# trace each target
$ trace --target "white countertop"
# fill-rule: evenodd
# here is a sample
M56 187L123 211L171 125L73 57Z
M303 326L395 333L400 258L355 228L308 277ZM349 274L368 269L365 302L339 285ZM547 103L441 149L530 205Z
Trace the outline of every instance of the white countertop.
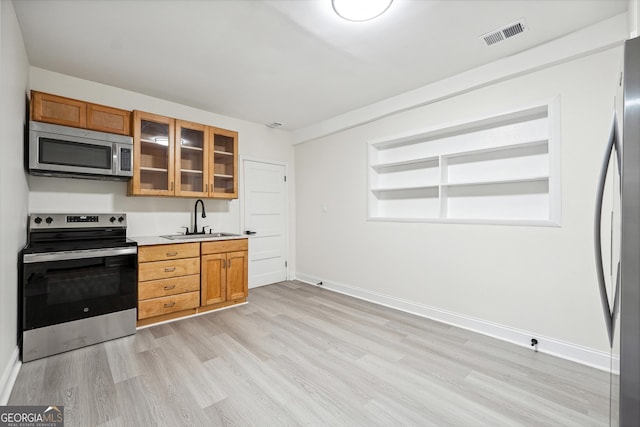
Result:
M169 244L190 243L194 242L215 241L246 239L248 236L237 235L239 236L206 237L203 235L199 235L198 237L178 239L175 240L164 238L160 236L141 236L129 237L129 239L137 242L138 246L156 245Z

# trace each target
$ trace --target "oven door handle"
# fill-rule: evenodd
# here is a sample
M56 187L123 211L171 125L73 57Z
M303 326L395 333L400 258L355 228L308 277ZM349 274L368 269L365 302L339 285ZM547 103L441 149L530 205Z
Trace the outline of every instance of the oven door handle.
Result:
M30 263L57 261L93 258L118 256L136 254L137 252L137 247L133 246L134 247L111 248L83 250L63 252L52 252L28 254L23 254L23 261L25 264Z

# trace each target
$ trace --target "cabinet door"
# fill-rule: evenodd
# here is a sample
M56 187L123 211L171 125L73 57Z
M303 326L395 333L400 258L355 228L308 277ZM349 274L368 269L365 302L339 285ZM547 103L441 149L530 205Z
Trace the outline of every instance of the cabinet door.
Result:
M245 251L227 253L227 274L226 295L227 301L244 298L248 296L248 253Z
M31 91L31 120L82 128L86 128L86 103L80 101L40 92Z
M175 169L176 195L191 197L208 197L208 178L207 180L208 166L207 162L209 134L205 125L178 120L176 120L175 165Z
M227 271L226 266L227 262L226 258L226 254L213 254L201 256L201 305L205 306L225 301L226 297L226 289Z
M87 106L87 127L88 129L125 135L130 135L131 131L130 120L131 112L101 105L88 103Z
M130 194L137 195L174 195L174 119L149 113L134 111L134 174L130 184Z
M233 199L238 197L238 136L238 132L215 128L211 128L211 137L213 148L213 155L209 157L211 169L210 175L212 181L211 183L210 196L217 198Z

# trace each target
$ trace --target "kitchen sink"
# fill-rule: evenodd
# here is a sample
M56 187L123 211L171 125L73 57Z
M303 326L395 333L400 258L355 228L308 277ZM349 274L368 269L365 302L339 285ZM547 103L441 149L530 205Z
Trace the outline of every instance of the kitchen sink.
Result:
M175 240L201 239L205 240L206 239L226 237L240 237L240 235L238 234L223 232L211 232L213 233L195 234L189 234L187 235L183 234L169 235L165 235L159 236L166 239Z

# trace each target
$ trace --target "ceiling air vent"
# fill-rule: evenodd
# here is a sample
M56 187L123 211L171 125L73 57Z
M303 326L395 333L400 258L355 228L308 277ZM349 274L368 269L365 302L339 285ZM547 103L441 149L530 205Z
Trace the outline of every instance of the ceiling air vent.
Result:
M498 29L485 34L481 36L481 38L487 46L500 42L524 32L527 28L526 22L523 18L516 22L510 24Z

